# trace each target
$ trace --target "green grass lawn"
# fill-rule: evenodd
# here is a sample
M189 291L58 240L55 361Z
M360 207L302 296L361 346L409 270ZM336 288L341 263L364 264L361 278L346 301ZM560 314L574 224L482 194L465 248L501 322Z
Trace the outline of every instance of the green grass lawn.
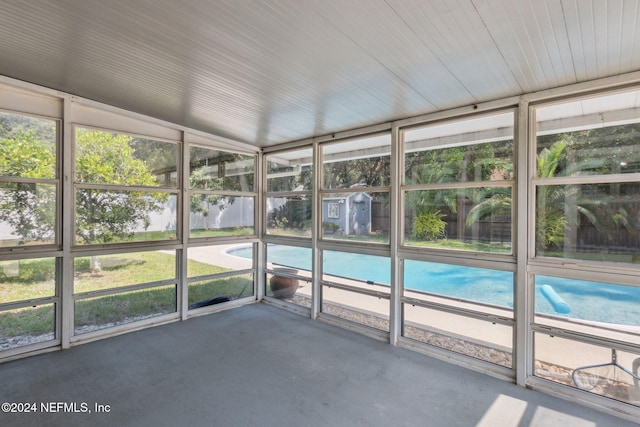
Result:
M495 253L511 253L511 244L501 243L492 243L472 241L466 241L442 239L438 240L417 240L410 238L405 238L404 244L408 246L429 247L427 248L449 249L473 251Z
M418 240L408 237L405 240L405 245L412 246L447 249L452 249L483 252L498 253L511 253L511 245L507 244L452 240L445 239L433 240ZM324 233L323 238L328 240L349 241L369 242L385 244L389 244L389 238L388 234L347 235L336 233ZM285 229L268 230L270 235L280 235L302 237L311 237L308 231L305 233L296 229L285 228Z
M323 238L326 239L352 241L374 242L379 243L389 243L389 238L388 234L375 234L373 233L361 235L348 235L337 233L331 233L323 232ZM311 238L311 232L309 229L286 228L273 228L268 230L268 234L275 236L285 236L302 237Z
M165 231L142 231L133 233L127 236L114 238L114 239L104 243L113 243L134 242L162 241L165 240L177 240L177 234L176 230L167 230ZM81 245L87 245L88 243L80 238L76 238L76 244ZM91 243L103 243L99 240Z
M244 236L250 236L255 234L255 231L253 227L229 227L231 228L211 229L206 230L202 229L196 229L190 230L189 238L214 237L221 237Z
M176 296L175 285L133 291L89 299L77 300L74 307L74 325L76 332L81 331L83 327L91 326L95 329L113 324L127 323L133 320L176 312Z
M189 238L212 237L246 236L255 235L255 229L252 227L230 227L226 228L221 228L217 229L211 228L207 230L201 229L192 229L189 233ZM152 241L173 240L177 240L177 234L175 230L170 230L166 231L146 231L138 232L130 236L114 240L114 242L137 242ZM85 242L78 240L77 244L85 244Z
M188 301L189 305L199 301L210 299L223 296L227 296L235 298L245 297L253 294L253 278L249 273L244 275L201 281L193 282L189 284L189 294Z
M175 280L175 258L173 254L155 251L100 256L101 272L91 272L89 257L77 258L74 263L74 293L76 294L168 279ZM75 329L90 325L105 325L122 323L140 318L176 312L176 292L175 285L126 292L105 296L77 300L75 306ZM55 259L37 259L29 260L0 262L0 302L13 302L55 295ZM22 335L39 335L52 332L54 328L53 305L48 305L18 309L0 313L0 338ZM236 298L242 291L242 297L253 294L252 278L249 274L193 283L189 285L189 302L213 298L223 295ZM229 271L225 268L188 260L189 277L193 277Z
M50 297L55 295L55 258L43 258L41 259L6 261L0 262L0 303L3 303L28 300L38 298Z
M267 234L275 236L291 236L296 237L311 238L311 229L285 228L267 228Z
M36 336L54 332L55 326L55 313L53 303L47 305L11 310L0 313L0 345L2 345L6 338L22 336Z
M540 256L555 258L566 258L571 257L571 259L594 261L615 262L632 263L636 264L640 263L640 257L638 253L617 253L591 252L574 252L567 254L561 251L544 250L544 253L537 253Z
M334 234L326 233L322 235L324 239L347 241L370 242L388 244L389 242L389 236L385 234L374 234L354 235Z

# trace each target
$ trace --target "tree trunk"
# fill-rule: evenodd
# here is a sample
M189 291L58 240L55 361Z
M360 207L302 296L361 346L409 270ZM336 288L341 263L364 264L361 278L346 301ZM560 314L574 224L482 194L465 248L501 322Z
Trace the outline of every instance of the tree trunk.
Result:
M457 239L464 240L466 236L465 235L466 216L465 207L465 198L458 195L456 198L457 223L456 224ZM463 161L461 167L461 173L460 178L461 182L465 182L467 179L467 168L471 160L471 153L469 148L465 153ZM477 229L477 224L475 223L471 225L473 229ZM472 230L471 239L475 234Z
M101 271L101 265L98 256L91 256L90 261L90 269L91 273L100 273Z

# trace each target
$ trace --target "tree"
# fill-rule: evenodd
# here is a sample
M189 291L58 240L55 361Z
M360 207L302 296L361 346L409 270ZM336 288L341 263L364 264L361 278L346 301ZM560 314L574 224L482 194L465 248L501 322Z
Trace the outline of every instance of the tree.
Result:
M193 214L201 214L204 218L204 224L205 230L209 230L209 217L211 206L217 206L221 211L227 206L222 202L222 196L202 193L192 193L190 199L190 212ZM209 180L209 176L204 168L198 168L190 172L190 188L195 189L201 189L208 190Z
M576 236L580 227L586 224L592 226L611 243L611 239L620 233L612 230L617 227L623 227L636 238L640 237L640 225L637 219L637 210L628 208L633 205L628 199L634 196L619 194L618 184L611 186L607 184L589 184L587 185L537 185L536 190L536 250L543 251L550 249L564 250L576 247ZM636 140L640 134L640 124L625 125L548 135L539 137L537 143L539 149L536 161L536 178L541 179L569 176L594 175L604 175L612 173L619 173L629 159L637 158L635 145L629 142ZM511 195L498 192L482 201L472 208L467 217L467 225L491 215L510 214L512 202ZM637 168L637 164L628 166Z
M556 247L561 247L564 240L566 221L562 206L566 192L560 191L552 186L539 186L537 195L538 203L537 202L538 211L536 215L536 241L541 248ZM483 191L478 192L479 201L469 212L466 219L467 227L481 219L496 215L510 215L512 207L512 197L509 189L499 188L488 193ZM561 139L540 151L537 158L537 170L536 177L541 178L550 178L556 176L564 160L567 144L565 140Z
M639 204L637 200L638 183L598 183L602 178L595 178L592 184L574 185L565 186L564 208L567 221L564 249L575 250L579 239L587 239L587 244L602 244L604 253L614 246L635 254L640 236L640 223L638 219ZM563 163L559 166L558 176L592 175L599 176L614 174L637 173L640 162L637 142L640 135L640 122L624 125L600 127L588 130L571 132L561 135L567 145ZM598 231L599 238L588 237L588 231L591 227Z
M565 200L566 193L563 188L559 188L555 186L539 186L536 195L537 200L536 219L536 248L540 250L552 247L561 248L564 242L565 231L567 227L567 221L563 207ZM565 157L567 144L566 140L560 139L553 143L550 147L542 149L537 157L536 176L539 178L551 178L556 176Z
M76 193L76 236L86 244L107 243L131 237L136 229L142 226L145 230L150 224L149 213L162 210L167 194L141 191L128 191L81 188ZM110 133L102 131L81 129L76 134L75 181L80 183L97 184L108 184L122 186L156 186L156 179L144 161L136 158L134 149L130 144L132 138L127 135Z
M50 184L37 184L33 182L0 183L0 220L13 228L14 233L21 237L21 243L32 240L40 240L44 241L53 240L55 233L55 208L56 196L55 187ZM19 131L13 137L0 140L0 176L47 179L55 178L55 146L36 139L34 131Z
M343 161L325 163L323 166L323 171L325 183L324 188L346 188L355 185L359 185L365 187L372 187L388 185L390 177L390 156L384 154L383 156L369 157Z
M496 156L496 149L502 149L506 153L512 153L512 142L506 142L499 147L495 144L487 143L413 152L405 155L405 168L406 180L408 184L442 184L452 182L485 181L490 180L492 176L507 176L511 174L512 168L511 162L500 156ZM440 211L443 207L450 213L458 216L457 236L464 236L464 220L460 217L464 215L469 195L475 200L479 194L480 189L439 189L410 191L406 193L405 204L414 212L413 223L413 235L417 238L427 238L423 230L426 224L430 224L434 231L429 239L444 236L444 230L440 231L447 223L442 219L448 215ZM512 157L507 155L508 160Z
M190 212L204 216L204 229L209 230L209 216L214 206L221 212L236 201L235 196L206 193L206 191L249 192L253 190L254 182L254 171L255 157L252 155L220 151L212 148L192 147L190 151L190 166L189 187L191 191L190 200Z
M53 120L0 112L0 139L12 139L21 133L34 133L36 140L46 142L54 147L56 138L56 122Z
M455 198L450 195L451 191L427 190L408 191L405 196L405 204L413 214L412 223L412 234L414 238L432 240L445 236L445 230L447 223L443 220L444 216L438 208L445 206L455 213L456 207ZM457 160L458 149L449 151L450 155L442 161L439 151L432 150L410 153L406 155L405 160L406 179L408 183L417 184L434 184L454 181L457 171L453 164ZM424 228L430 224L429 231Z
M150 223L149 213L162 209L167 198L167 194L142 191L131 191L81 188L76 191L75 198L76 208L75 215L76 237L85 244L106 243L128 238L140 227L146 229ZM85 184L106 184L122 186L156 186L156 180L145 161L136 158L134 149L131 144L132 137L102 131L79 129L76 136L75 182ZM55 227L55 191L51 185L17 182L6 185L0 199L0 221L8 223L23 240L46 240L53 238ZM20 132L0 141L0 174L4 176L19 176L23 178L55 179L55 145L37 138L35 132Z

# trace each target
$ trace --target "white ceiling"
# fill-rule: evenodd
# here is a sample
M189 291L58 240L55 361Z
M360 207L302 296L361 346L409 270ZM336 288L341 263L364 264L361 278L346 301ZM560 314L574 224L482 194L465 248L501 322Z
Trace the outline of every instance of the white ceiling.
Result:
M0 2L0 74L9 76L261 147L579 82L640 70L640 0L145 0L8 0Z

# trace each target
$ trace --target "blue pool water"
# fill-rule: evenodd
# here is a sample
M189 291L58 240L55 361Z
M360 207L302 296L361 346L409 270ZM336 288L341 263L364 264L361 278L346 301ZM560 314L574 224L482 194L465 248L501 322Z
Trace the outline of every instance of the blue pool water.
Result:
M536 275L535 309L537 313L601 322L636 326L640 326L640 288L602 283L566 279ZM404 286L408 289L502 307L513 308L513 273L501 271L436 263L406 260L404 268ZM329 251L324 251L323 270L325 274L333 275L386 285L390 284L390 259L385 257ZM269 245L267 251L267 262L304 270L311 270L311 249L277 245ZM571 310L569 314L559 314L539 290L544 285L550 285L559 298L568 304ZM252 258L252 247L232 249L230 254L247 258Z

